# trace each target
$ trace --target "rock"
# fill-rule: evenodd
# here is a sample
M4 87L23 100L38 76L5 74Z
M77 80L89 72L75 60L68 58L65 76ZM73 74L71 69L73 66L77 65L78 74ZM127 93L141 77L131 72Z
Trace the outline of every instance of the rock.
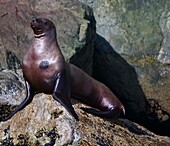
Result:
M169 32L170 24L169 15L170 11L169 11L168 7L165 7L165 9L162 13L160 17L160 21L159 23L161 30L163 38L162 43L162 44L161 48L159 52L158 59L161 63L166 64L164 65L170 64L170 45L169 41L170 37L170 30Z
M79 108L84 105L77 103L77 101L73 101L74 106L75 110L79 116L80 121L75 121L67 111L56 101L52 97L48 95L42 94L37 94L31 103L25 108L21 111L17 113L9 120L5 122L0 122L0 145L57 145L55 146L72 145L78 146L83 145L142 145L145 143L145 145L152 145L159 146L163 145L166 146L170 145L170 138L166 137L162 137L154 134L141 126L137 124L125 119L109 120L103 119L86 113Z
M63 110L66 110L61 106L60 105L58 109L58 103L48 96L42 95L44 94L39 94L39 96L35 96L34 101L23 110L22 111L17 113L12 119L4 123L2 127L0 129L1 133L0 137L3 138L12 138L15 145L20 144L24 141L24 143L31 144L33 144L44 145L48 143L62 145L72 142L72 138L74 131L72 127L73 123L69 123L72 121L67 119L72 117L69 114L62 116ZM4 128L8 128L6 135L6 137L3 132Z
M169 131L170 125L169 116L168 112L167 112L161 108L159 103L154 100L147 100L145 95L141 87L137 77L137 74L132 66L128 64L126 60L122 58L119 54L114 51L110 45L105 39L98 35L97 34L96 39L94 57L95 58L93 62L94 66L93 74L95 78L106 84L116 95L122 102L125 106L126 112L126 117L131 120L141 124L148 128L149 129L157 133L164 135L170 135ZM161 120L162 122L159 121Z
M24 81L21 74L22 74L22 72L21 70L17 70L17 72L16 72L9 70L2 70L4 71L0 72L0 122L2 118L8 114L9 114L13 107L14 107L20 104L25 97L26 93L25 91L25 87L23 81Z
M128 1L124 0L118 1L113 0L109 1L97 0L99 1L89 0L78 0L92 7L94 11L94 15L96 20L96 31L98 35L95 43L93 76L105 84L121 99L127 110L126 116L130 119L146 126L153 131L163 135L170 135L170 112L170 69L168 64L170 59L169 44L169 24L170 2L166 0L163 3L159 1Z
M92 74L92 66L93 44L93 38L95 23L92 12L92 10L88 7L75 0L65 1L67 0L59 0L57 1L53 0L49 2L43 0L39 1L38 0L24 1L0 1L0 29L1 27L0 34L0 47L1 51L0 56L0 70L7 69L11 69L11 62L14 70L20 68L19 61L21 62L23 56L28 48L30 42L33 37L33 33L30 27L30 23L33 17L45 17L51 19L55 24L57 28L59 44L65 57L67 61L70 61L80 67L84 69L87 73Z

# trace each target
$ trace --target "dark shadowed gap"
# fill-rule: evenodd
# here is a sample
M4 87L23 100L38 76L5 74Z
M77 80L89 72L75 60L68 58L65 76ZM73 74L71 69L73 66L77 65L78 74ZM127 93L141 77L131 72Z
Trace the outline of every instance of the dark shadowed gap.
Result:
M124 59L117 53L114 50L106 40L102 37L96 34L96 38L94 44L93 70L93 77L98 80L102 82L109 87L116 96L121 100L124 105L126 109L126 118L127 118L144 126L150 130L160 135L166 135L170 136L170 117L168 120L161 123L153 110L153 112L151 112L151 107L148 102L142 89L137 78L137 74L134 68Z

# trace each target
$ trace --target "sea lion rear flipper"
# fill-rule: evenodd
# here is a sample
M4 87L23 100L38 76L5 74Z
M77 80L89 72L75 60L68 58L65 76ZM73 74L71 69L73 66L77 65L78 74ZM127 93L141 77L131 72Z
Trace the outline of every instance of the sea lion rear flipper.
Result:
M81 107L82 110L88 113L98 116L104 118L102 117L107 118L117 118L120 114L121 111L118 109L113 109L113 108L107 111L99 111L95 109L91 108L85 108Z
M18 107L15 107L17 108L6 117L2 120L5 121L9 119L15 114L19 111L26 107L32 100L34 95L35 95L35 94L31 87L27 81L25 81L27 94L26 97L21 103Z
M62 104L62 106L63 106L68 110L66 111L70 112L73 117L77 120L78 120L78 117L74 110L74 108L72 107L70 95L71 89L69 88L71 88L69 84L70 83L67 77L66 72L62 72L64 73L59 73L57 76L56 84L53 92L53 98Z

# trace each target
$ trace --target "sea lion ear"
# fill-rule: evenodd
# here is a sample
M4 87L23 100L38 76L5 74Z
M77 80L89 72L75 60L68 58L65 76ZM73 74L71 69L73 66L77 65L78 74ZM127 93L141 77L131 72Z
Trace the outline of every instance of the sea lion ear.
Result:
M56 29L55 25L53 23L51 24L52 28Z

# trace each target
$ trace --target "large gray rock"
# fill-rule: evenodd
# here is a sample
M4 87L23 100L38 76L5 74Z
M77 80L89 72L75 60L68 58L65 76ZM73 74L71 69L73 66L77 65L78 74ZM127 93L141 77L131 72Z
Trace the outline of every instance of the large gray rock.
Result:
M167 6L169 6L168 4L165 8L165 10L161 13L159 25L160 25L161 30L163 38L161 48L159 52L158 59L158 60L164 64L170 64L170 41L169 43L170 37L170 32L169 30L170 26L170 22L169 18L170 10L169 10L170 8Z
M118 1L114 0L109 1L97 0L78 0L86 4L87 4L93 8L96 21L96 31L98 34L95 44L94 59L94 77L103 82L122 100L126 107L127 113L127 117L150 128L155 131L156 130L161 134L170 135L169 131L170 127L170 72L169 61L170 63L169 38L170 35L169 26L170 0L166 0L163 2L158 0L154 1L147 1L143 0L139 1L133 0L132 1L122 0Z
M22 76L22 70L16 70L16 72L15 72L11 70L7 70L7 69L0 72L0 121L12 111L15 106L19 105L24 99L26 96L24 80Z

